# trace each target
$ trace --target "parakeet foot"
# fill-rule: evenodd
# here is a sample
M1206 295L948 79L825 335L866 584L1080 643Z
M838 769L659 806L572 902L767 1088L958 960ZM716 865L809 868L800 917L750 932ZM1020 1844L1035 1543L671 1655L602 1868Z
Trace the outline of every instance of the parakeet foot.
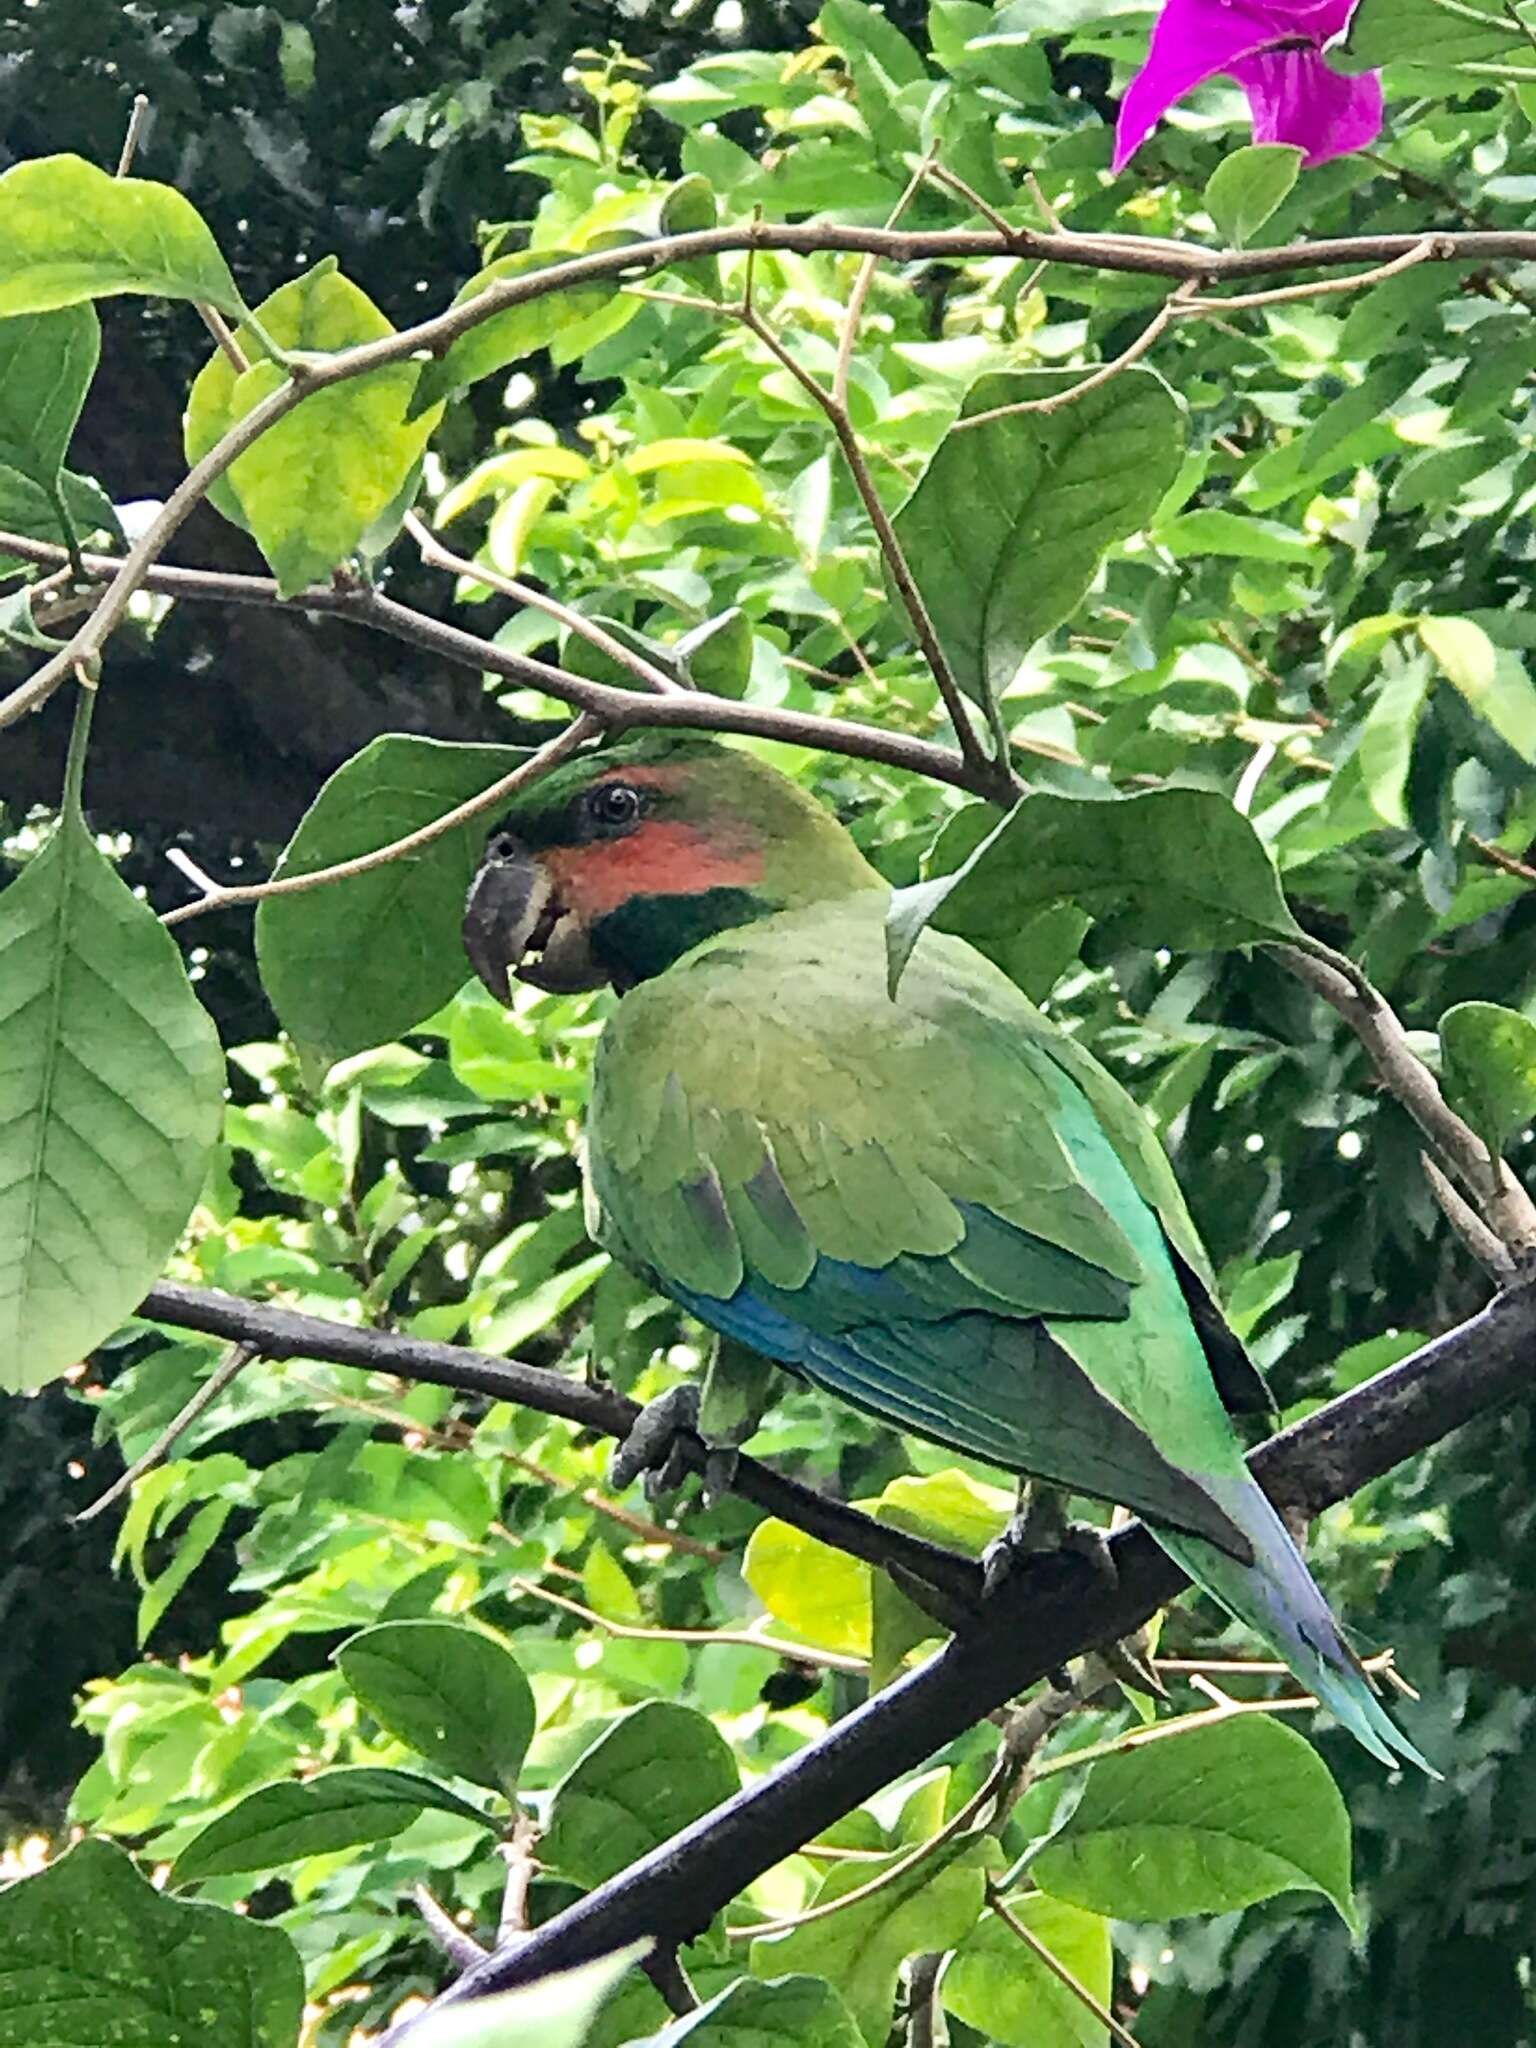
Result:
M1051 1488L1031 1487L1026 1502L1001 1533L981 1554L984 1598L993 1595L1025 1558L1062 1549L1083 1557L1112 1590L1119 1580L1107 1531L1094 1523L1070 1521L1065 1514L1063 1496Z
M692 1468L681 1440L697 1433L701 1389L694 1383L685 1381L645 1405L609 1464L608 1485L621 1493L643 1474L647 1497L652 1499L678 1490Z
M701 1480L703 1505L710 1506L731 1489L740 1453L736 1446L704 1439L700 1424L701 1389L694 1383L683 1383L646 1405L610 1463L609 1483L617 1492L625 1489L643 1474L647 1497L653 1502L679 1489L695 1465L683 1439L702 1439L705 1457Z

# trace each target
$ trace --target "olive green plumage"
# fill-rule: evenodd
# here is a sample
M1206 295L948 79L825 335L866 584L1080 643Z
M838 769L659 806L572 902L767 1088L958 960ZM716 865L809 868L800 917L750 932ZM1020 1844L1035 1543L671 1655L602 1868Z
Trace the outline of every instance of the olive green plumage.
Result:
M672 767L680 790L666 801L726 840L750 826L766 843L760 882L738 902L721 897L716 931L659 953L621 1001L599 1047L586 1142L593 1235L713 1327L889 1421L1000 1465L1135 1508L1193 1578L1272 1641L1296 1673L1383 1761L1418 1755L1381 1708L1278 1517L1248 1473L1230 1415L1267 1408L1264 1386L1215 1307L1207 1262L1165 1154L1141 1112L1097 1062L967 943L929 931L919 941L894 998L888 993L885 929L889 892L832 816L750 755L652 737L598 758ZM664 930L670 898L646 898Z

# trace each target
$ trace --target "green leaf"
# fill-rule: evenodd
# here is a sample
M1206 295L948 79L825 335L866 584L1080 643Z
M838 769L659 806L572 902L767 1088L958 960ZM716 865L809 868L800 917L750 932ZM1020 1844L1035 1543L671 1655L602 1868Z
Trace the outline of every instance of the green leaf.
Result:
M99 2043L121 2048L292 2048L302 2025L304 1999L303 1970L291 1940L281 1928L216 1907L177 1899L152 1886L120 1848L87 1838L40 1872L0 1892L0 2048L79 2048Z
M1243 247L1273 214L1294 188L1306 152L1292 145L1264 144L1240 148L1224 158L1207 183L1204 195L1206 208L1223 236L1236 247Z
M1285 903L1271 859L1246 818L1216 792L1175 787L1125 799L1083 800L1044 794L1027 797L977 843L989 815L979 807L959 814L934 848L934 864L952 871L893 894L886 927L892 993L926 925L965 936L996 932L1042 906L1070 901L1092 918L1111 918L1130 942L1188 951L1223 950L1300 934Z
M66 545L72 532L81 542L98 531L119 540L120 530L111 502L93 480L64 469L59 475L57 491L50 490L6 464L0 462L0 528L58 545ZM15 559L0 549L0 561L8 564Z
M0 178L0 317L47 311L122 292L203 301L233 316L243 309L234 281L206 225L189 201L168 185L132 178L117 179L76 155L58 155L15 165Z
M1441 66L1494 60L1510 52L1528 48L1518 19L1460 0L1447 5L1444 0L1362 0L1352 16L1342 44L1330 48L1329 62L1354 74L1393 63Z
M634 2048L733 2048L863 2048L863 2036L842 1997L824 1978L805 1975L790 1975L762 1981L743 1977Z
M0 321L0 463L51 493L56 489L64 458L98 361L101 329L93 306L85 304Z
M443 835L413 855L319 890L263 900L256 918L256 945L264 986L285 1028L301 1047L327 1063L396 1038L441 1007L469 975L457 938L465 895L479 859L490 821L477 817ZM324 785L280 858L277 875L300 875L377 849L432 821L510 773L526 756L518 749L439 742L405 735L383 735L345 763Z
M283 595L292 596L343 563L398 498L439 416L435 410L410 407L421 371L418 364L402 361L313 393L265 432L209 491L219 511L250 531L273 569ZM385 338L396 330L371 300L327 259L274 293L257 311L262 328L280 347L326 355ZM193 384L184 425L187 458L194 464L250 411L280 387L287 373L263 357L251 327L241 325L235 338L252 366L241 374L222 350L215 350Z
M435 2012L418 2021L411 2034L413 2048L506 2048L519 2041L535 2048L580 2048L607 1997L652 1947L648 1939L604 1957L545 1977L526 1987Z
M442 357L425 368L413 407L413 415L449 394L551 345L560 335L606 306L617 288L613 280L598 281L549 291L492 314L457 338ZM499 258L477 273L455 296L454 307L464 305L500 281L531 276L544 269L574 260L570 251L524 250Z
M751 621L740 607L732 607L689 631L670 648L671 657L686 678L701 690L738 699L744 694L751 674L754 640Z
M587 1888L603 1883L739 1790L739 1774L732 1753L713 1722L691 1708L653 1700L618 1719L582 1757L554 1791L549 1827L540 1844L540 1861Z
M1528 763L1536 763L1536 691L1518 655L1509 649L1496 647L1485 630L1469 617L1421 617L1417 621L1418 635L1446 677L1471 706Z
M511 1795L536 1724L532 1691L517 1661L495 1640L466 1623L436 1619L385 1623L352 1636L336 1654L348 1686L382 1725L439 1769Z
M962 1835L929 1854L855 1905L782 1934L757 1938L750 1947L753 1976L771 1979L787 1971L804 1972L835 1982L869 2048L883 2048L890 2029L902 1963L914 1953L958 1947L975 1926L984 1902L986 1846ZM820 1885L811 1904L826 1905L867 1884L900 1861L894 1854L888 1866L865 1860L834 1865Z
M175 942L100 853L71 793L53 837L0 896L0 1387L14 1392L42 1386L104 1339L128 1316L164 1267L198 1195L222 1119L223 1059L212 1022L191 991Z
M260 1787L205 1827L178 1856L172 1874L177 1885L220 1876L279 1869L307 1858L393 1837L425 1811L436 1810L491 1830L496 1823L460 1797L422 1776L391 1769L362 1767L328 1771L304 1782L283 1782Z
M941 1983L941 2000L949 2012L1004 2048L1107 2048L1108 2032L1085 2005L1001 1919L989 1914L978 1924L946 1967ZM1108 1923L1101 1917L1039 1892L1005 1902L1013 1913L1091 1995L1107 2008L1112 1997L1113 1951Z
M991 712L1034 641L1072 616L1106 550L1146 525L1176 476L1183 452L1186 419L1181 403L1156 374L1138 366L1051 414L1017 414L974 427L959 424L944 437L894 524L943 646L967 695ZM1033 371L984 375L967 394L961 418L1054 394L1081 380L1081 372Z
M1511 1137L1536 1115L1536 1023L1519 1013L1490 1002L1470 1001L1456 1005L1443 1015L1439 1029L1444 1087L1449 1102L1483 1138L1494 1157L1501 1153Z
M771 1518L754 1528L742 1564L743 1577L769 1612L807 1642L846 1654L868 1656L871 1643L870 1572L868 1566L790 1525Z
M1407 826L1406 790L1417 726L1431 686L1432 670L1423 655L1389 669L1370 711L1361 728L1358 749L1358 764L1363 786L1374 811L1384 824L1399 828Z
M1331 1900L1352 1929L1357 1924L1350 1877L1351 1836L1348 1812L1332 1777L1311 1744L1273 1717L1255 1714L1231 1718L1095 1763L1080 1803L1030 1863L1030 1874L1043 1891L1093 1912L1134 1922L1231 1911L1287 1890L1316 1890Z
M1156 542L1177 558L1209 555L1284 564L1311 564L1316 560L1317 544L1313 539L1276 521L1248 516L1214 506L1199 508L1164 521L1156 528Z

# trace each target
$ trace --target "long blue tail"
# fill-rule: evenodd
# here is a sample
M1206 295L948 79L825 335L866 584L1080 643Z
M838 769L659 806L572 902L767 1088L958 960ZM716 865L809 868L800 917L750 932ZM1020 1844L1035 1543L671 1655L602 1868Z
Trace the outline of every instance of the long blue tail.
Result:
M1206 1541L1155 1526L1151 1531L1160 1545L1221 1605L1270 1643L1307 1691L1315 1695L1375 1758L1395 1769L1401 1757L1436 1778L1438 1774L1386 1713L1357 1657L1344 1641L1325 1600L1277 1512L1254 1481L1245 1473L1227 1479L1201 1474L1201 1482L1254 1544L1256 1563L1244 1567Z

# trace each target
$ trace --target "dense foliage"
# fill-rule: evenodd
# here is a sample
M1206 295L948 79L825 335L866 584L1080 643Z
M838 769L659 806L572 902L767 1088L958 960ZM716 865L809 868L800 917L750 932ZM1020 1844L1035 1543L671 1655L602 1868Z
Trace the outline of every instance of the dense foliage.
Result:
M214 480L176 559L261 572L314 605L258 617L366 682L366 713L327 685L317 742L278 659L239 663L239 702L271 705L266 733L218 704L229 609L152 575L96 664L0 741L9 884L0 900L0 1181L3 1488L19 1539L3 1612L42 1672L83 1687L72 1749L7 1658L0 1693L17 1825L91 1838L0 1897L17 2039L55 2042L60 1989L133 2004L140 2040L319 2048L372 2038L445 1974L413 1888L490 1940L504 1907L536 1926L811 1741L936 1634L887 1579L733 1496L657 1503L607 1486L608 1441L534 1408L316 1361L248 1360L112 1513L137 1608L132 1649L93 1522L63 1558L62 1517L153 1445L221 1361L218 1344L132 1313L156 1275L658 1394L699 1367L701 1333L586 1243L573 1147L606 997L493 999L464 979L456 912L485 821L346 883L212 911L182 952L116 876L173 910L197 890L162 854L185 796L184 854L233 883L382 847L502 778L565 719L564 675L638 691L636 661L749 711L836 715L925 741L954 735L819 384L906 552L983 748L1000 737L1032 792L998 840L983 771L935 781L850 751L750 738L839 809L893 884L961 878L902 903L974 937L1135 1090L1172 1148L1231 1315L1291 1418L1392 1362L1487 1294L1418 1166L1423 1138L1348 1030L1263 941L1295 935L1348 952L1392 1002L1463 1115L1522 1168L1536 1095L1532 609L1531 253L1426 251L1349 291L1303 264L1170 300L1178 275L990 247L865 265L826 228L1047 229L1208 249L1521 226L1536 185L1530 32L1515 10L1361 0L1339 67L1387 67L1383 138L1317 167L1249 141L1247 101L1222 79L1185 101L1123 172L1111 172L1115 106L1148 47L1149 9L1069 0L935 0L927 10L834 0L675 19L574 7L510 32L492 9L46 7L0 31L20 162L0 180L0 480L1 542L0 669L20 689L86 611L67 569L81 544L120 554L180 474L168 416L153 450L80 408L151 377L185 407L188 464L312 366L545 264L727 223L735 246L527 296L434 350L313 391ZM1141 1748L1121 1741L1150 1718L1210 1705L1172 1670L1173 1709L1109 1688L1060 1720L1016 1805L980 1798L1000 1749L988 1721L748 1890L683 1959L706 2011L677 2022L640 1971L495 2023L588 2043L931 2040L935 1996L957 2048L1102 2043L1107 2027L1009 1924L1015 1918L1145 2045L1526 2039L1530 2001L1531 1447L1524 1411L1482 1422L1326 1518L1312 1553L1337 1608L1423 1692L1410 1724L1444 1781L1395 1780L1307 1715L1215 1715ZM977 1554L1012 1505L999 1476L786 1385L751 1451L893 1523ZM1164 1659L1253 1657L1215 1609L1186 1601L1162 1625ZM239 797L204 818L174 743L185 725ZM488 644L389 638L374 591ZM130 184L109 178L132 90L157 105ZM958 428L956 419L1062 396L1146 340L1146 353L1066 402ZM752 220L806 227L803 248L744 248ZM1246 1699L1284 1689L1263 1673L1209 1670ZM146 729L174 742L137 801ZM74 1918L95 1928L94 1950L47 1945ZM166 722L112 721L118 688ZM1191 1783L1222 1823L1192 1838Z

